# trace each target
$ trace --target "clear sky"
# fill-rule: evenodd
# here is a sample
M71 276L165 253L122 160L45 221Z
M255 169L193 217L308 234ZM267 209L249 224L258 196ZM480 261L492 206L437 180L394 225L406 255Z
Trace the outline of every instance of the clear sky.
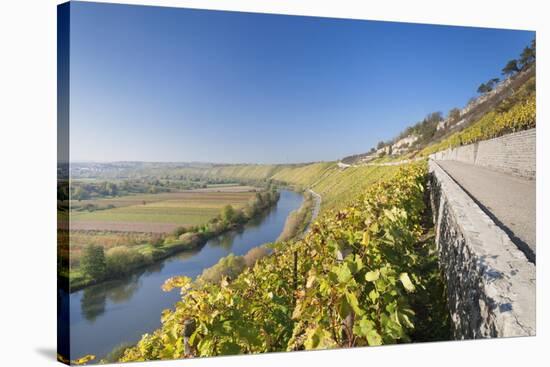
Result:
M117 161L122 160L153 161L195 161L229 163L278 163L335 160L347 155L366 152L380 140L388 140L432 111L446 112L454 107L462 107L474 95L478 85L492 77L500 77L500 70L509 59L515 58L534 36L534 32L306 17L74 2L71 6L71 83L70 88L71 160Z

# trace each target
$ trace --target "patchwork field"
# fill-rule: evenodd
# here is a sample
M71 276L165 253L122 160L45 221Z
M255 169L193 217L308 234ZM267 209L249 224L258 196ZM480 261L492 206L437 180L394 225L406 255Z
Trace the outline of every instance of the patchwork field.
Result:
M163 233L169 232L179 226L190 226L202 224L219 214L222 208L228 204L236 208L244 206L255 194L254 188L246 186L222 186L197 190L173 193L134 195L107 199L85 200L74 203L80 206L92 204L100 208L110 208L93 211L71 211L71 230L90 230Z

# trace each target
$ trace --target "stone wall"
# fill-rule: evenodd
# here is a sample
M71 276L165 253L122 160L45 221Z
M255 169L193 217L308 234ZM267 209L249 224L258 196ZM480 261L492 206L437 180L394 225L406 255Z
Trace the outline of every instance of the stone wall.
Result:
M448 302L454 326L455 339L522 336L535 335L536 330L535 319L536 315L535 292L535 267L511 241L508 237L434 161L430 159L430 192L436 232L436 241L440 257L440 265L446 279Z
M447 150L433 154L431 158L437 160L455 160L486 167L496 170L535 180L536 174L536 128L506 135L498 138L487 140L464 146Z

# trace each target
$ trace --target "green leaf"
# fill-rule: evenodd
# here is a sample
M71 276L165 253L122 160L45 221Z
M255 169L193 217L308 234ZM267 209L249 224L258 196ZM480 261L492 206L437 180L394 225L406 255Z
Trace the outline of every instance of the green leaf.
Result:
M363 234L362 242L361 242L364 246L368 246L370 242L370 235L369 231L365 231Z
M354 329L354 333L360 336L366 337L367 341L368 341L369 345L382 345L382 339L380 335L376 329L375 330L375 325L373 321L363 317L359 322L359 323L355 325Z
M314 349L323 349L330 348L336 346L334 340L333 341L329 331L323 329L323 328L319 326L314 329L311 329L306 332L306 339L304 343L305 350Z
M353 265L353 274L354 274L362 270L364 266L362 259L360 255L356 254L354 259L352 263Z
M401 273L399 277L400 280L403 285L408 292L413 292L415 291L415 287L411 281L407 273Z
M379 297L379 293L374 289L373 290L372 289L370 293L369 291L369 297L372 301L374 304Z
M365 278L366 281L373 282L379 279L380 275L380 271L378 270L373 270L375 271L370 271L366 273Z
M346 317L351 313L352 309L347 299L347 297L343 297L345 298L341 298L339 306L338 311L339 314L342 319Z
M345 284L349 282L353 276L352 273L347 265L348 264L342 264L344 265L340 266L337 272L338 280L341 284Z
M239 354L241 350L239 345L233 342L228 341L221 343L220 350L220 354L223 355L232 355Z
M316 329L315 331L309 334L305 342L304 343L305 348L308 349L314 349L319 345L320 341L320 337L319 332L318 334Z
M347 292L347 290L345 294L348 302L355 313L360 316L364 314L364 311L359 307L359 303L357 298L355 294L351 292Z

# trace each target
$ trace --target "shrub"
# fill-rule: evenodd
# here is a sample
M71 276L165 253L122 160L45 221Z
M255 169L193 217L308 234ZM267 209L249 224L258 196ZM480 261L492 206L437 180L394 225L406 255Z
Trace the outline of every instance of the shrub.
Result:
M106 256L106 266L108 275L112 277L118 277L129 273L137 267L144 265L146 261L145 257L141 253L134 249L130 249L124 246L118 246L120 247L115 247L108 250Z
M187 229L185 227L181 226L179 226L173 231L173 235L176 237L180 237L183 234L187 232Z
M127 343L123 343L113 348L111 352L101 361L101 364L106 363L115 363L123 356L126 349L132 346L132 345Z
M240 256L236 256L230 253L229 255L220 259L217 264L211 267L204 270L197 281L200 283L208 282L213 283L219 283L223 276L227 276L230 278L234 278L243 271L246 265L244 257Z
M152 235L151 240L151 244L152 246L157 248L162 246L164 243L164 237L160 234L156 233Z
M188 232L181 235L180 234L179 240L186 244L194 245L199 243L202 239L202 237L200 234L192 232Z
M244 260L245 263L247 267L251 267L260 259L264 257L269 254L269 250L266 247L262 246L258 246L260 247L255 247L250 250L243 256Z

